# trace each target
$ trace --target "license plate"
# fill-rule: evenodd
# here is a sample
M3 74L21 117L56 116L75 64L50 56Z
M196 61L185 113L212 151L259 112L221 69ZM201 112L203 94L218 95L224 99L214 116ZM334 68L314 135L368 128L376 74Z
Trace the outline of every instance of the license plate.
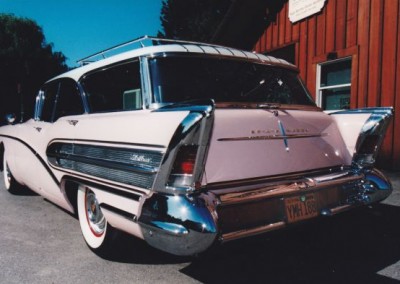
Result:
M306 195L298 196L285 199L285 207L287 219L288 223L291 223L300 221L314 217L318 216L318 210L317 201L314 194L308 194Z

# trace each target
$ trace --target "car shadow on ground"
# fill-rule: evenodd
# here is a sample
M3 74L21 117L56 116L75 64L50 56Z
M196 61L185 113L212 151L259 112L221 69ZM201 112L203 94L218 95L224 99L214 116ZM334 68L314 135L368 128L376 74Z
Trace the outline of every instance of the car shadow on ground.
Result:
M338 283L398 283L398 281L377 273L400 260L400 228L398 220L400 220L400 207L380 204L372 208L365 208L346 213L330 218L322 219L307 223L280 232L239 240L215 247L210 251L198 257L192 258L176 257L159 251L148 246L143 242L126 235L122 236L111 254L102 257L112 261L128 263L157 264L188 263L180 272L196 280L206 283Z
M182 272L202 282L214 283L223 281L233 283L333 283L399 283L396 281L376 273L400 260L400 228L398 220L400 220L400 207L380 204L371 209L362 209L314 222L276 233L272 236L262 236L229 243L205 257L194 261L180 272Z

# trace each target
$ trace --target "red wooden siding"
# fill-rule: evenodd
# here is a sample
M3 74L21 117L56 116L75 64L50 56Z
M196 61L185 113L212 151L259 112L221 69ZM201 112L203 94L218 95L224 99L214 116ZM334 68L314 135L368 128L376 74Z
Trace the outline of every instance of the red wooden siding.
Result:
M315 98L317 65L328 60L328 53L336 52L338 58L352 56L352 71L351 108L374 106L395 106L395 117L385 138L381 161L393 168L400 169L400 7L399 0L327 0L324 8L320 13L293 24L288 19L288 3L286 3L276 17L276 21L269 25L260 39L255 46L255 50L259 52L269 52L294 43L296 48L295 62L300 70L300 75Z

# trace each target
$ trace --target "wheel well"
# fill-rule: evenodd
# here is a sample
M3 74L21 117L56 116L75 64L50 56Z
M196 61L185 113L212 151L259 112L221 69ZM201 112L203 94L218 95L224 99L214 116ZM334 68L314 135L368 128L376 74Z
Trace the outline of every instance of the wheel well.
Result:
M0 143L0 171L1 171L5 170L3 169L3 165L4 151L5 151L3 143Z
M77 196L79 184L73 181L71 181L67 180L66 182L65 180L64 191L66 196L69 202L72 206L74 210L74 214L77 215Z

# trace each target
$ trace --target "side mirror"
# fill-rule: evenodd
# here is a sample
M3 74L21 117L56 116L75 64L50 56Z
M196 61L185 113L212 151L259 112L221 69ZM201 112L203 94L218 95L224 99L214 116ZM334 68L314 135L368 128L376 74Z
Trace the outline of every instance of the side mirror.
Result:
M7 114L5 117L8 124L10 125L14 124L14 123L16 119L16 115L14 114Z

